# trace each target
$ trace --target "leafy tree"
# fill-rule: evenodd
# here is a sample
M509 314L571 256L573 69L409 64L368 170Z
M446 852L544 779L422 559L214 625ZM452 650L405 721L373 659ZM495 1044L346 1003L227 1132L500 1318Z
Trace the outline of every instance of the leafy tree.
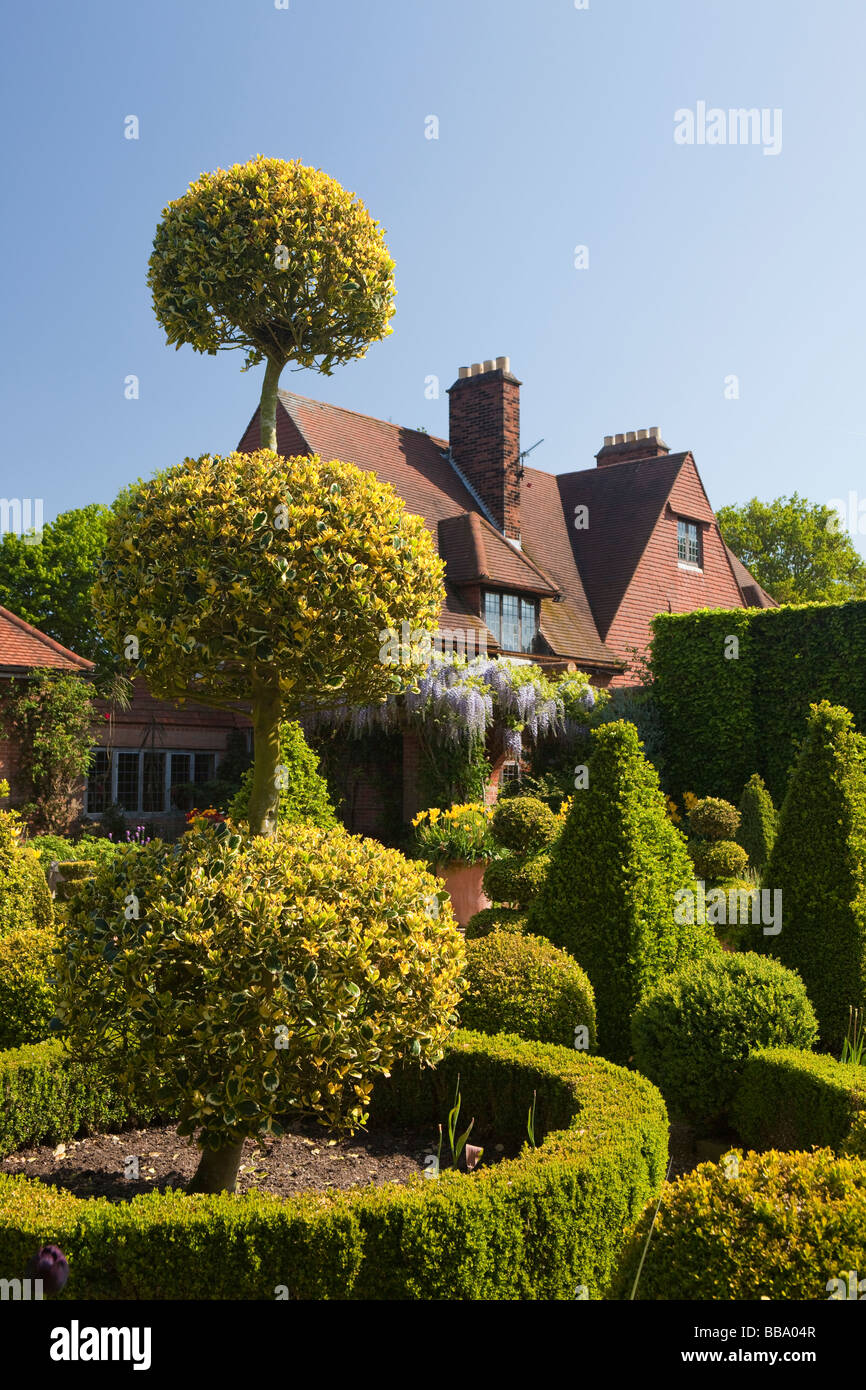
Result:
M133 1097L145 1098L179 1118L179 1134L197 1136L203 1152L190 1191L234 1190L244 1139L263 1133L278 1137L285 1117L309 1116L339 1132L365 1123L375 1077L386 1075L400 1056L435 1064L455 1026L464 960L463 943L449 904L439 899L440 882L422 867L374 841L333 829L296 825L273 838L236 834L225 823L187 833L174 845L130 846L102 865L71 902L57 970L57 1021L75 1055L101 1062Z
M0 604L81 656L98 661L105 653L95 622L89 595L96 576L105 541L109 509L99 503L59 514L54 523L45 523L40 544L30 544L15 534L7 532L0 543Z
M13 682L0 703L0 729L17 744L19 755L17 774L25 799L22 811L36 832L52 833L67 830L73 817L73 796L76 786L88 771L92 757L93 690L90 682L73 673L38 668L25 679Z
M866 562L858 553L849 535L840 528L838 514L826 505L811 504L795 492L790 498L781 497L764 504L756 498L741 506L726 506L717 510L717 520L725 541L767 591L780 603L841 602L866 596Z
M539 895L532 901L527 920L528 930L569 951L586 971L595 990L601 1051L613 1061L627 1061L630 1051L630 1018L642 994L678 965L718 949L710 926L675 923L676 893L695 889L694 876L683 836L669 819L655 769L644 757L634 725L623 720L603 725L592 733L593 751L588 767L588 785L576 790L561 836L552 846L550 871Z
M866 1007L866 738L854 730L852 714L826 701L810 707L807 732L780 811L777 831L762 884L782 893L782 923L779 935L762 937L763 949L800 973L816 1010L823 1048L837 1050L845 1037L849 1007Z
M258 156L250 162L200 175L183 196L166 206L154 239L148 277L154 309L171 345L189 344L199 353L238 348L246 351L246 368L266 361L261 401L261 447L276 450L276 407L279 376L288 361L330 375L334 365L364 356L369 345L393 332L388 323L394 312L393 266L379 224L372 219L362 202L327 175L296 160L290 162Z
M351 464L310 457L283 459L269 450L192 459L129 488L118 500L109 523L104 565L93 595L98 618L112 650L138 652L131 664L144 675L156 696L231 708L250 703L256 752L248 816L253 834L273 833L277 798L281 719L340 696L353 701L382 700L408 670L379 660L383 631L406 621L419 630L435 628L442 597L442 565L423 519L410 514L392 487Z

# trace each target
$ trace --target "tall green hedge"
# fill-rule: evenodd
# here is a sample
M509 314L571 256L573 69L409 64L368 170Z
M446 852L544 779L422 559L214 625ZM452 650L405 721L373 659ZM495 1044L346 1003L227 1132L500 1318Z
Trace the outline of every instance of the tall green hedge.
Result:
M75 1197L32 1179L0 1176L0 1269L11 1278L47 1239L58 1243L69 1259L70 1277L60 1299L267 1299L283 1285L291 1299L422 1300L573 1300L582 1285L591 1299L603 1296L626 1240L644 1206L660 1192L667 1153L667 1116L661 1097L650 1083L604 1061L560 1047L524 1043L514 1037L459 1033L436 1069L407 1068L376 1086L370 1122L429 1127L431 1144L452 1103L458 1072L465 1115L477 1117L472 1139L518 1144L526 1137L527 1113L535 1091L537 1148L468 1176L444 1170L439 1179L283 1199L266 1196L190 1196L181 1192L153 1193L121 1203Z
M701 610L686 614L660 614L653 621L653 694L660 710L664 729L668 789L678 796L688 789L698 795L714 794L738 802L744 784L756 769L763 777L777 806L782 800L810 704L826 698L851 710L858 727L866 731L866 599L843 604L814 604L762 610ZM739 636L739 657L724 658L726 636Z
M710 926L675 923L676 892L695 888L694 874L683 837L668 816L655 768L644 758L634 724L622 721L603 725L592 733L593 750L588 767L588 786L576 791L562 835L552 848L550 872L526 919L528 930L569 951L586 971L595 991L600 1051L615 1061L627 1061L631 1051L630 1018L642 994L675 966L718 949Z
M762 937L761 948L800 973L818 1017L822 1046L836 1052L846 1035L850 1007L866 1007L866 737L856 732L849 711L823 702L810 710L804 742L779 817L777 834L763 880L764 885L782 894L782 926L778 935Z

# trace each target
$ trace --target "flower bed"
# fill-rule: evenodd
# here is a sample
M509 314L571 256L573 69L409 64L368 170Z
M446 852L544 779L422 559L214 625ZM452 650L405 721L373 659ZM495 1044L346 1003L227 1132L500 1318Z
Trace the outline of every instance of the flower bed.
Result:
M0 1273L12 1278L45 1241L57 1242L69 1259L70 1277L62 1298L209 1299L573 1299L582 1284L590 1297L602 1297L628 1234L646 1203L659 1192L666 1160L667 1116L660 1095L650 1083L603 1060L502 1036L459 1033L435 1071L408 1069L377 1086L370 1124L430 1125L431 1142L452 1101L458 1072L467 1117L476 1116L473 1140L494 1143L524 1136L533 1092L537 1095L535 1130L538 1147L469 1176L445 1171L437 1180L332 1195L308 1194L286 1200L261 1196L190 1196L177 1192L148 1195L119 1205L102 1199L82 1200L23 1177L0 1178ZM68 1065L46 1052L29 1062L29 1097L41 1067L43 1101L55 1094L65 1113L53 1121L53 1133L67 1133L74 1107L69 1095ZM33 1140L37 1117L30 1115L28 1137Z

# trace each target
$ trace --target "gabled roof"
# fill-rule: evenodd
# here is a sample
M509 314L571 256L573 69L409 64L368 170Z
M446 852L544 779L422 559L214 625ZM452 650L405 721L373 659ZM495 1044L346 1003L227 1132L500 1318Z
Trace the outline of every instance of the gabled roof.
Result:
M480 618L468 611L459 593L459 583L469 583L468 570L488 565L490 581L540 595L540 632L554 655L588 665L616 670L623 664L600 640L568 541L567 525L556 491L556 480L548 474L549 486L538 483L523 512L523 550L515 549L487 521L479 504L448 459L448 441L282 390L278 391L277 442L279 453L287 457L310 453L351 462L392 484L410 511L423 517L436 542L454 551L461 580L455 585L447 552L446 598L440 618L442 628L469 628L485 633L489 650L497 647ZM260 438L257 409L239 445L240 450L259 448ZM562 600L554 603L555 589L562 589ZM480 572L471 579L481 582L485 576Z
M690 454L686 452L628 462L623 462L556 476L565 517L573 519L568 536L601 637L607 634L670 495L680 471ZM575 509L582 505L588 508L588 524L584 530L574 527ZM713 514L708 502L706 515L695 519L713 521Z
M85 672L94 670L94 663L79 656L5 608L0 607L0 670L5 674L22 674L36 668L47 668Z

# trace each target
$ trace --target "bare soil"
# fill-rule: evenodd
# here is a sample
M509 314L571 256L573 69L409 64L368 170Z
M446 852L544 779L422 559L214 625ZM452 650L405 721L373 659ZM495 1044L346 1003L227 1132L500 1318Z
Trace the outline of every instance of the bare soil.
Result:
M407 1181L425 1172L425 1156L435 1150L433 1130L375 1130L336 1141L315 1124L297 1123L281 1139L245 1141L236 1191L241 1194L256 1191L286 1197L302 1192L337 1190ZM61 1144L23 1149L0 1161L0 1172L26 1175L82 1197L99 1196L122 1202L142 1193L185 1187L196 1170L200 1151L169 1126L130 1130L117 1134L98 1133ZM481 1167L509 1156L501 1146L486 1147Z

